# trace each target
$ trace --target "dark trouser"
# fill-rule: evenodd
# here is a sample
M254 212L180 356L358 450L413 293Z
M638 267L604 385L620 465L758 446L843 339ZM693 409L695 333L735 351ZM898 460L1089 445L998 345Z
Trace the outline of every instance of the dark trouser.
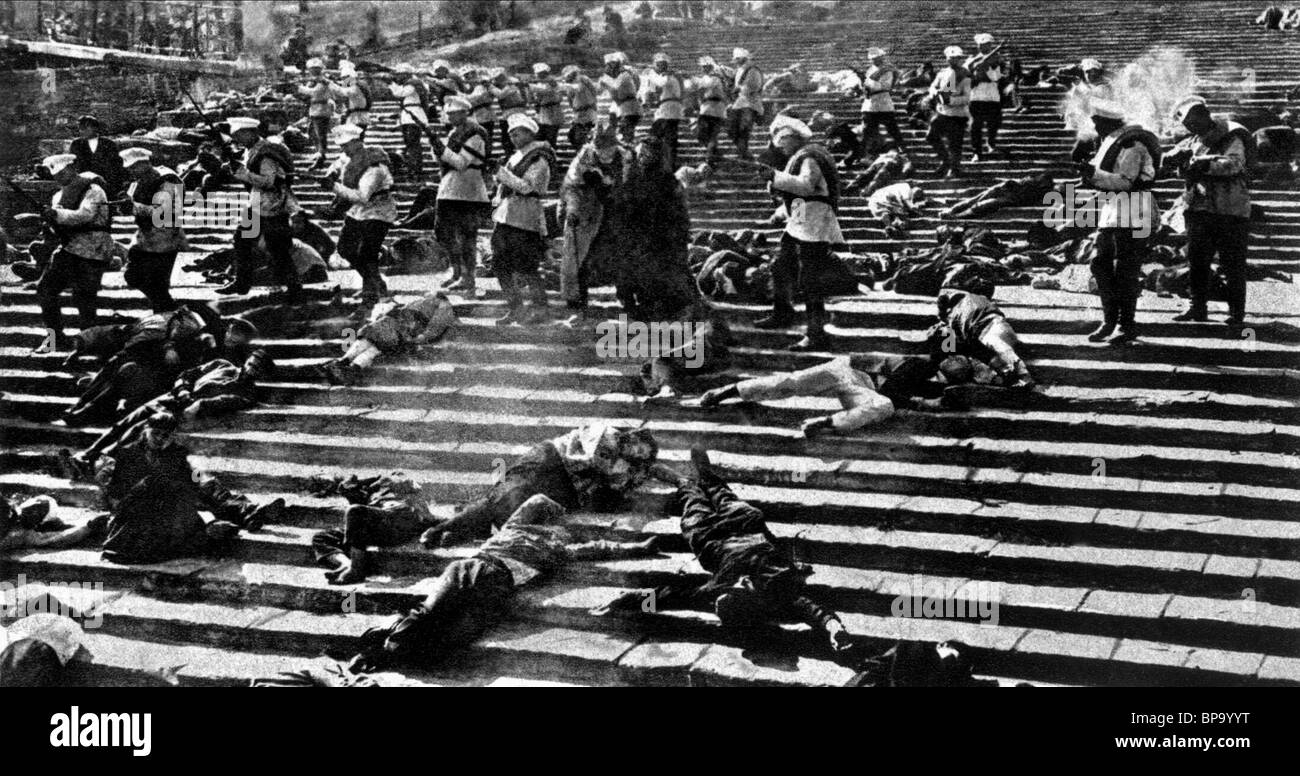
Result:
M469 504L442 527L445 534L455 540L470 538L488 538L493 526L500 527L526 500L540 493L569 510L579 507L579 496L557 450L549 442L535 446L514 462L484 496Z
M717 147L724 120L720 117L701 115L697 121L697 139L701 147L706 148L706 158L710 160L717 158L718 154Z
M539 130L537 136L538 139L548 143L553 149L557 147L560 127L554 124L539 124Z
M218 520L241 526L256 507L246 495L235 493L229 490L214 476L204 472L196 472L199 497L199 508L209 512Z
M364 549L372 546L389 547L405 543L418 537L421 529L421 522L417 513L409 504L395 500L384 502L377 506L353 504L346 509L343 529L331 529L317 533L312 540L313 554L318 563L336 554L348 554L351 549Z
M758 115L756 111L746 108L739 109L728 109L729 117L729 133L740 156L745 157L749 155L749 145L751 133Z
M435 660L445 653L471 644L500 619L514 590L513 575L502 562L488 556L478 556L452 561L437 579L431 592L422 603L381 635L386 636L382 648L387 657L402 660L417 659L423 662Z
M361 301L371 305L380 298L384 285L379 263L384 240L392 225L386 221L375 219L359 220L348 217L344 221L337 248L338 254L347 261L357 272L361 279Z
M414 124L403 124L401 129L405 151L405 160L409 174L413 176L423 175L423 132L420 127Z
M143 251L136 247L128 249L128 261L123 274L124 283L145 295L155 313L167 312L176 309L176 304L170 293L170 279L178 252L155 253Z
M1140 293L1141 264L1132 228L1103 228L1098 231L1095 253L1091 265L1092 274L1096 282L1103 313L1104 322L1108 324L1118 324L1126 331L1133 329L1137 303Z
M77 256L60 248L53 255L37 283L36 293L45 327L61 337L63 332L60 296L65 289L72 288L72 300L78 311L80 328L84 330L97 325L97 299L106 265Z
M664 156L666 169L671 172L677 168L680 120L674 119L658 119L653 122L649 131L649 135L662 138L664 143Z
M1212 261L1218 254L1220 268L1227 284L1229 317L1245 318L1247 292L1246 269L1250 225L1249 219L1190 210L1186 213L1187 235L1187 256L1190 266L1190 284L1191 306L1193 310L1205 311Z
M640 121L640 115L626 115L618 118L617 124L619 137L624 144L631 146L635 143L636 128Z
M902 149L904 145L904 138L898 125L895 113L891 111L887 112L862 112L863 140L864 145L877 136L879 129L883 126L898 148Z
M270 268L273 275L288 289L295 290L302 286L292 259L293 240L290 219L287 214L274 216L260 215L259 219L260 237L264 238L266 250L270 258ZM259 239L258 235L247 236L242 228L237 228L233 243L236 281L243 286L250 286L255 267L254 251Z
M990 148L995 148L997 144L997 135L1002 122L1002 106L1000 102L986 101L978 101L969 103L969 108L971 115L971 140L974 153L982 153L984 148L984 137L987 130L987 143Z
M589 303L589 291L591 268L589 261L578 262L577 269L576 284L574 290L574 297L566 301L567 307L574 310L585 310Z
M312 138L317 150L319 157L323 158L326 153L332 120L331 116L318 116L310 118L310 129Z
M546 292L538 269L546 251L545 239L540 233L522 229L498 222L494 228L491 239L494 272L500 283L510 309L515 310L521 307L526 292L536 307L546 307Z
M515 149L513 143L510 138L508 124L507 120L503 119L498 122L498 126L500 134L500 141L502 149L502 158L504 159L509 157Z
M435 238L447 251L454 270L469 286L474 286L477 249L477 233L485 207L484 203L456 200L437 200L436 207Z
M165 391L168 387L159 369L142 365L133 361L115 361L102 368L73 406L65 413L64 420L67 425L77 427L101 421L112 423L119 419L118 406L123 406L122 414L127 413Z
M944 164L950 168L956 168L960 167L963 142L968 119L965 117L947 116L936 113L932 119L925 138L935 150Z
M707 477L682 489L683 507L680 530L689 547L706 571L716 572L723 563L727 540L740 536L757 534L771 537L762 512L752 505L738 498L726 483L714 477Z
M594 127L594 123L580 122L575 122L571 124L567 134L568 141L571 147L576 151L586 144L591 138Z
M807 333L810 337L821 337L828 319L825 307L825 298L816 289L817 279L810 276L813 269L825 263L829 259L830 245L825 242L804 242L784 233L781 240L778 255L772 266L774 297L773 313L777 316L794 316L794 291L797 283L801 283L804 288L808 316Z

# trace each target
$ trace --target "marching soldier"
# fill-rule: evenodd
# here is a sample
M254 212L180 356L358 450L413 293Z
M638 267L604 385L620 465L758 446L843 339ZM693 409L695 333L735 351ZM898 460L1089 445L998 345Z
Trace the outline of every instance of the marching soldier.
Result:
M730 121L730 133L739 157L745 161L753 158L749 150L750 137L753 127L763 115L764 107L762 97L764 77L761 71L750 62L750 52L743 48L734 48L733 53L733 60L736 70L732 90L734 98L728 110Z
M569 102L573 117L568 136L569 143L576 150L584 146L590 139L597 120L598 86L591 78L584 74L578 65L567 65L561 73L567 87Z
M970 73L972 86L970 94L971 138L974 157L972 161L980 161L997 152L997 135L1002 122L1002 96L1000 82L1005 73L994 37L986 32L975 36L974 40L978 47L978 53L967 60L965 67ZM985 135L987 131L987 146L985 146Z
M959 177L961 173L962 144L967 124L970 118L969 106L971 85L970 75L963 64L965 58L964 51L958 46L949 46L943 51L949 66L939 72L928 91L935 102L935 113L931 120L926 138L942 160L935 176Z
M363 131L370 125L371 96L368 87L360 81L355 64L349 60L344 60L339 63L339 73L342 80L340 87L340 100L344 110L341 122L362 127Z
M691 81L699 107L697 127L697 139L700 145L706 149L707 159L713 160L718 157L718 138L727 114L728 94L728 85L720 73L716 61L710 56L701 56L698 62L702 72Z
M182 227L183 187L180 177L171 169L152 166L152 152L142 148L130 148L119 153L126 171L133 181L127 190L131 211L137 226L137 232L128 253L123 278L127 285L143 293L149 301L154 313L169 312L177 307L170 293L170 281L178 251L188 248Z
M403 63L397 66L393 73L394 82L389 84L390 93L399 100L399 124L404 142L406 168L410 176L418 178L423 176L423 128L429 124L426 109L427 98L421 88L422 82L417 84L413 69L410 65Z
M301 282L292 259L293 243L290 214L298 208L292 190L294 164L292 155L284 145L267 141L263 136L260 121L246 117L228 118L232 140L246 151L243 160L234 159L223 167L223 172L246 185L250 193L247 218L248 228L237 227L233 243L235 254L235 278L231 283L218 290L219 294L247 294L251 289L257 243L262 240L270 257L272 271L286 287L289 304L294 304L301 296Z
M510 118L516 115L526 115L528 103L526 91L517 80L509 76L504 69L497 69L494 73L492 81L493 91L499 110L498 126L501 136L503 153L513 151L509 122Z
M444 144L441 140L434 143L434 154L440 166L440 178L436 204L435 238L447 250L454 273L447 283L448 289L473 294L475 283L477 230L488 208L489 199L484 176L484 169L489 160L488 136L486 130L470 117L471 103L463 97L453 95L444 102L444 112L450 131Z
M367 147L364 143L362 127L344 123L334 130L335 139L348 160L339 177L326 178L323 182L336 197L349 205L337 246L338 252L357 272L361 280L360 300L363 306L373 306L385 290L379 264L383 241L397 219L397 206L393 194L393 181L387 153L381 149Z
M1247 150L1253 141L1250 133L1241 124L1212 117L1203 97L1191 97L1178 105L1176 115L1192 136L1178 145L1187 159L1180 168L1186 187L1187 258L1190 264L1190 306L1186 312L1174 317L1175 321L1207 321L1207 299L1212 260L1216 254L1227 283L1229 315L1225 322L1230 326L1239 326L1244 322L1247 288L1245 273L1249 239L1251 203L1248 181Z
M622 142L627 145L632 145L635 141L635 130L640 121L641 109L638 78L626 67L627 57L621 52L612 52L605 55L605 74L600 81L601 88L608 92L614 105L614 120L617 124Z
M1121 107L1108 101L1092 101L1093 122L1101 142L1092 160L1081 168L1082 183L1103 192L1117 192L1115 196L1105 197L1099 213L1096 249L1091 268L1096 281L1103 312L1103 323L1087 338L1093 342L1105 341L1119 325L1120 333L1109 340L1109 344L1124 344L1136 338L1135 312L1140 292L1141 257L1138 240L1152 233L1157 224L1158 212L1152 188L1156 176L1159 142L1154 135L1138 126L1126 126Z
M864 146L877 137L879 129L883 126L899 150L904 149L904 140L896 119L892 93L898 78L898 71L885 60L886 52L878 47L871 47L867 52L871 67L862 75L864 94L862 108L863 142Z
M805 297L808 317L806 336L790 350L829 350L830 341L824 330L828 317L825 307L826 289L823 285L830 276L831 246L845 242L837 220L840 185L835 158L824 148L810 143L812 131L805 123L788 116L777 116L770 128L773 141L789 159L783 172L769 169L768 175L773 191L782 197L788 217L778 256L773 266L774 306L771 316L755 322L758 328L784 328L794 322L794 284L799 283Z
M529 87L529 92L535 111L535 118L539 126L539 139L549 144L554 148L557 144L560 127L564 121L564 115L560 83L554 78L550 65L546 63L537 63L533 65L535 79Z
M547 228L542 198L548 190L554 154L549 145L537 139L538 124L524 113L516 113L508 120L511 143L516 150L496 174L498 203L493 214L494 228L491 239L494 270L499 280L509 308L507 315L497 321L498 325L517 323L540 323L546 319L546 292L538 271L546 250ZM522 312L525 292L529 294L533 310L527 316Z
M59 243L37 284L36 290L44 326L52 335L51 345L56 352L70 350L73 344L63 333L60 294L71 286L73 301L78 310L81 331L85 331L97 324L97 299L104 272L111 257L114 245L110 232L111 220L106 184L101 177L90 172L78 173L76 155L60 154L44 158L42 164L60 187L42 214Z
M318 155L312 169L323 168L326 164L326 151L337 100L347 99L347 95L340 86L333 83L323 76L324 65L321 59L313 58L307 62L308 75L306 84L299 87L298 94L309 102L308 112L312 138L318 149Z
M653 70L648 73L645 79L647 94L655 108L653 123L649 133L664 140L665 148L665 165L670 172L676 169L680 122L684 116L683 98L684 94L682 79L671 68L669 56L659 51L653 57Z

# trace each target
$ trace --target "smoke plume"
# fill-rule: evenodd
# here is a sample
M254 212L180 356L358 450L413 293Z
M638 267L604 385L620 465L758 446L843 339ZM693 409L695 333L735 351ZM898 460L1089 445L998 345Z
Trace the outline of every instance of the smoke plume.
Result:
M1138 124L1162 137L1174 134L1177 130L1173 109L1182 100L1196 93L1196 65L1180 48L1158 47L1148 51L1111 78L1109 95L1082 84L1075 86L1060 103L1060 110L1067 128L1074 130L1079 138L1090 138L1096 134L1091 119L1090 100L1099 97L1117 103L1123 110L1128 123Z

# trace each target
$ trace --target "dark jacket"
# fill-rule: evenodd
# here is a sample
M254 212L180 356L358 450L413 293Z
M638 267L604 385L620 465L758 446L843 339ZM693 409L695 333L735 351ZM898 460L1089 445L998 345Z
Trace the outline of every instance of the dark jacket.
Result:
M78 137L72 141L68 152L76 156L77 168L79 172L92 172L103 178L108 185L107 193L111 199L122 189L126 177L117 145L108 138L101 136L98 140L96 151L92 152L86 139Z

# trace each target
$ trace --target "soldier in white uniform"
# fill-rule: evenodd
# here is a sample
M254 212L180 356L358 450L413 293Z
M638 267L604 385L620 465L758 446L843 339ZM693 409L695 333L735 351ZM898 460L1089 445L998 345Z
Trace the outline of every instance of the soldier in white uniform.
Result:
M644 79L647 106L653 105L655 112L650 134L664 139L666 169L673 172L677 166L678 143L680 122L684 116L684 89L681 77L671 69L670 57L659 51L653 57L653 69L646 73Z
M42 214L60 243L37 283L37 295L45 328L53 333L53 346L56 351L70 350L72 342L63 334L60 294L71 286L73 302L78 309L82 331L97 325L97 300L103 274L112 255L111 218L104 179L90 172L78 174L75 155L61 154L44 158L43 165L60 187Z
M621 52L612 52L604 56L605 72L600 81L601 88L609 94L614 106L612 113L618 127L621 140L628 145L635 143L635 130L640 121L641 111L638 78L626 67L627 57Z
M753 127L763 115L764 109L762 95L764 80L762 72L750 62L750 52L743 48L735 48L733 52L733 59L736 69L733 87L734 98L728 110L730 121L730 134L736 147L739 158L746 160L753 159L749 149L749 141Z
M572 114L572 120L568 136L569 143L577 151L590 140L597 118L597 110L599 89L596 83L582 71L578 65L568 65L561 71Z
M1158 210L1152 188L1156 174L1156 162L1143 138L1158 144L1154 135L1138 126L1126 126L1121 106L1108 101L1097 100L1092 103L1092 120L1101 142L1090 163L1081 166L1082 183L1102 192L1095 253L1091 266L1103 310L1103 323L1088 336L1091 342L1100 342L1111 336L1117 325L1121 331L1109 340L1109 344L1124 344L1136 338L1135 312L1140 292L1141 255L1140 240L1153 232L1158 220Z
M547 319L546 293L538 269L546 251L547 228L542 199L547 193L554 154L549 145L537 139L538 124L525 114L519 112L508 119L512 145L516 150L496 174L498 189L493 217L494 228L491 240L493 268L507 300L509 311L497 324L504 325L515 323L540 323ZM531 312L524 315L523 304L526 292L533 303Z
M1002 122L1002 95L1000 81L1006 75L1003 63L998 53L991 53L997 47L994 37L986 32L975 36L974 40L978 47L978 53L967 60L966 67L970 72L972 85L969 108L971 119L971 139L974 156L973 161L978 161L998 151L996 138ZM987 147L984 141L987 132Z
M784 328L794 322L793 300L796 281L803 291L808 315L806 335L791 350L830 350L830 340L824 329L828 319L824 300L833 290L826 285L834 276L830 251L833 245L845 243L837 218L840 189L836 160L824 147L809 143L813 132L806 124L788 116L778 116L772 123L770 131L774 142L789 158L784 171L770 171L771 189L782 198L788 218L777 258L773 265L774 306L772 316L755 322L758 328Z
M701 72L692 79L692 88L698 107L697 139L700 145L705 148L709 161L718 158L718 138L727 114L728 94L728 86L713 57L705 55L698 60Z
M400 102L398 122L404 142L406 167L410 175L417 178L423 176L423 141L424 127L428 125L428 119L425 109L425 101L421 92L412 81L414 77L414 68L404 63L398 65L394 72L395 83L389 84L390 92Z
M334 130L334 137L348 160L339 178L333 181L330 188L334 195L349 205L338 244L338 252L357 272L361 280L361 301L364 306L373 306L386 288L378 265L384 240L397 219L397 207L393 192L393 181L387 153L381 149L366 147L363 139L364 129L354 124L342 124Z
M444 101L444 112L450 131L445 143L438 141L433 149L441 170L436 205L435 238L447 250L453 269L453 276L448 282L449 290L464 291L471 296L475 286L477 231L488 209L489 198L484 176L484 168L488 158L488 135L485 129L469 117L472 104L462 96L451 96Z
M553 147L557 144L560 128L564 121L561 86L554 77L550 65L546 63L537 63L533 65L535 79L529 87L528 92L535 110L535 118L539 126L539 138Z
M970 116L969 107L971 84L970 73L964 68L965 52L958 46L949 46L943 51L949 66L939 72L929 90L930 95L935 101L935 113L931 120L926 138L942 160L935 176L957 177L961 175L961 159L963 139Z
M877 136L880 127L884 127L899 150L904 149L904 140L897 122L892 93L898 79L898 70L885 60L886 52L879 47L873 47L868 50L868 57L871 64L869 68L863 75L864 100L861 107L863 134L862 143L866 145Z

